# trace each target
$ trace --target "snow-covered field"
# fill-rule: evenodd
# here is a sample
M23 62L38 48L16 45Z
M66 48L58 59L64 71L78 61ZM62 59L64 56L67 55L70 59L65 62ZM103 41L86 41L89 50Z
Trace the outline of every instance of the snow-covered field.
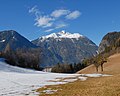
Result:
M79 79L79 80L83 81L87 79L87 77L99 77L103 75L101 74L85 74L87 75L83 74L66 74L50 73L44 72L31 70L29 69L25 69L13 66L11 66L5 63L3 59L0 59L0 96L27 96L25 95L30 96L36 96L39 94L35 92L35 90L46 85L47 85L64 84L69 82L73 82ZM62 78L67 78L65 79Z

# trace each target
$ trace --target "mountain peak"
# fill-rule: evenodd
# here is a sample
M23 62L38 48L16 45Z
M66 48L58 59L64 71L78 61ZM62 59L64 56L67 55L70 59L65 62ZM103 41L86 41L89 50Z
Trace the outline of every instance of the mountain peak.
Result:
M28 40L17 32L13 30L6 30L4 31L0 31L0 51L4 51L7 50L8 52L8 46L10 46L10 49L15 50L18 48L34 48L38 47L33 44Z
M1 32L15 32L16 34L16 31L14 30L3 30L5 31L0 31Z
M55 34L62 36L63 35L67 35L72 34L64 30L63 30Z
M69 38L73 39L73 38L77 39L81 37L85 37L84 36L78 33L71 33L67 32L64 30L61 31L57 33L52 33L48 35L40 37L39 39L43 39L41 40L43 41L49 38L59 39L64 38Z
M19 33L14 30L3 30L5 31L0 31L0 34L11 36L13 36Z
M63 30L58 33L60 34L66 34L66 32L67 31Z

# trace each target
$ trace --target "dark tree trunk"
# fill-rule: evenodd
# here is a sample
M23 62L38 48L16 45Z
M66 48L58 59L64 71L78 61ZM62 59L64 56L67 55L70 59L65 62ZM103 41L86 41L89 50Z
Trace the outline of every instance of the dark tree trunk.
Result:
M96 66L96 72L98 72L98 66Z
M103 73L103 64L101 64L101 70Z

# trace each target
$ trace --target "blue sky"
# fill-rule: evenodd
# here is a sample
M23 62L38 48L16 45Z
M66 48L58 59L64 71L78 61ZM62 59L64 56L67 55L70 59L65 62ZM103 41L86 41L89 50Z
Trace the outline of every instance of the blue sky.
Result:
M43 35L45 35L49 34L53 32L58 32L62 30L65 30L72 33L77 32L81 34L86 36L98 45L100 42L102 38L106 33L114 31L120 31L120 8L119 3L120 5L120 0L0 0L0 31L4 30L8 30L10 29L15 30L30 40L33 40Z

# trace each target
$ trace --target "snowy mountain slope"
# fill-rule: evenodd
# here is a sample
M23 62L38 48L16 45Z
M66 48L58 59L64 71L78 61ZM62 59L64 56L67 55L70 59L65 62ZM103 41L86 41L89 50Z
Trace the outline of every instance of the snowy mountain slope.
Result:
M73 34L68 32L63 31L56 33L49 34L51 35L43 36L31 42L38 46L40 46L41 49L43 53L41 54L41 58L42 60L40 65L43 67L51 67L58 63L65 64L67 63L68 64L80 63L84 58L88 58L97 54L97 49L98 49L97 45L90 40L86 37L81 35L78 33L73 33Z

